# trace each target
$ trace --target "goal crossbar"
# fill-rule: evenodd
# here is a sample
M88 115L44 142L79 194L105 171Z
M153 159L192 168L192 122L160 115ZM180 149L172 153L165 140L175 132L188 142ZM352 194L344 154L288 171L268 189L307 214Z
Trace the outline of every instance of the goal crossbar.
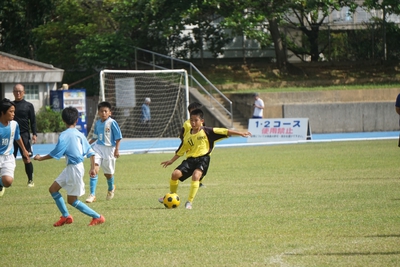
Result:
M183 69L165 70L107 70L100 71L100 85L99 100L111 102L112 108L112 115L117 121L120 126L124 137L131 138L154 138L177 137L184 121L188 118L188 114L187 107L189 103L189 87L187 71ZM146 98L151 98L150 102L151 120L147 122L143 121L141 112Z

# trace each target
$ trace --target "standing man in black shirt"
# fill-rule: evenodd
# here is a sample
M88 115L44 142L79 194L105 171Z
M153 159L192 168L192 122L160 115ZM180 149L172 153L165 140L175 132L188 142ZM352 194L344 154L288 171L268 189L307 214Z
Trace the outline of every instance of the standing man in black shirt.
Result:
M31 143L30 130L32 133L32 144L36 143L37 132L36 131L36 120L34 108L32 104L24 99L24 86L21 84L16 84L13 89L13 93L15 98L14 102L15 104L15 115L14 120L18 122L20 130L20 135L25 147L31 157L33 155L32 150ZM28 179L28 187L34 187L33 176L33 166L32 161L28 163L28 159L22 156L25 167L25 171L27 175ZM14 140L14 155L16 158L18 151L20 149L17 143Z

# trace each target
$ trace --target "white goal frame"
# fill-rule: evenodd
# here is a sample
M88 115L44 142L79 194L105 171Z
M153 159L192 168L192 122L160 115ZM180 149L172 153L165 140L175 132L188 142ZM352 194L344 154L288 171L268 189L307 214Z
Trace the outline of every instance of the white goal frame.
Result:
M109 70L108 69L100 71L100 83L99 102L107 101L112 102L112 113L120 126L124 137L124 129L121 125L129 126L136 123L136 130L132 130L132 132L138 131L138 111L144 101L144 93L147 96L160 96L164 93L173 99L175 93L177 103L173 103L175 99L162 101L163 98L153 101L153 97L150 106L153 121L153 110L157 108L162 110L169 104L168 108L179 102L179 107L177 111L183 121L187 120L189 116L187 109L189 102L189 84L187 71L183 69L163 70ZM182 125L178 126L176 119L177 115L172 113L174 112L166 111L173 115L169 118L167 116L161 121L152 122L152 127L162 124L166 125L171 124L171 127L176 127L178 131ZM150 137L159 139L163 137L176 137L179 135L171 136L171 130L169 129L164 133L159 133ZM150 85L141 86L139 80L149 81ZM133 138L142 138L142 136L135 134ZM156 81L154 88L152 85L152 80ZM133 122L133 116L135 116L135 122ZM125 112L126 116L120 115ZM169 76L172 80L167 80ZM118 112L114 113L115 109Z
M188 75L186 70L184 69L163 70L109 70L105 69L107 70L102 70L100 73L100 97L101 101L106 101L105 98L105 90L104 86L105 74L108 73L135 73L139 74L144 73L184 73L185 80L186 94L186 101L188 106L189 100L189 90Z

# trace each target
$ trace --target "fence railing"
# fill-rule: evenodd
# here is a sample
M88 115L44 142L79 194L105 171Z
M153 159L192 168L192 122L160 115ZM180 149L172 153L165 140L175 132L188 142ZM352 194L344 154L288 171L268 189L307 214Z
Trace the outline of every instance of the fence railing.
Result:
M149 66L153 69L185 69L188 73L190 87L195 88L205 95L209 102L209 108L213 109L218 108L226 113L230 120L231 124L230 126L233 127L233 111L232 102L205 77L201 72L193 63L144 49L134 47L135 51L135 67L137 71L141 65ZM220 100L215 99L218 95ZM219 102L223 100L223 103Z

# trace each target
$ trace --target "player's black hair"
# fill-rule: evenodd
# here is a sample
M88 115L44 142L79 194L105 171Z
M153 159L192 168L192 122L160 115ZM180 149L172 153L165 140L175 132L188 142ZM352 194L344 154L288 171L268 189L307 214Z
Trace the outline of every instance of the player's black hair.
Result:
M197 109L193 110L191 113L190 111L190 116L194 115L198 116L202 119L204 118L204 114L202 110L200 109Z
M79 114L78 110L74 107L73 107L69 106L71 107L64 108L62 112L62 118L63 120L68 126L73 125L75 124L78 119L79 115Z
M192 110L196 109L200 109L204 106L200 103L196 102L193 102L189 104L188 107L188 111L190 112Z
M5 97L2 101L1 99L0 110L1 114L6 114L6 113L11 106L14 106L15 108L15 103L12 101L6 98Z
M98 106L98 110L101 110L99 109L105 107L111 110L111 106L112 107L110 103L106 101L99 103Z

